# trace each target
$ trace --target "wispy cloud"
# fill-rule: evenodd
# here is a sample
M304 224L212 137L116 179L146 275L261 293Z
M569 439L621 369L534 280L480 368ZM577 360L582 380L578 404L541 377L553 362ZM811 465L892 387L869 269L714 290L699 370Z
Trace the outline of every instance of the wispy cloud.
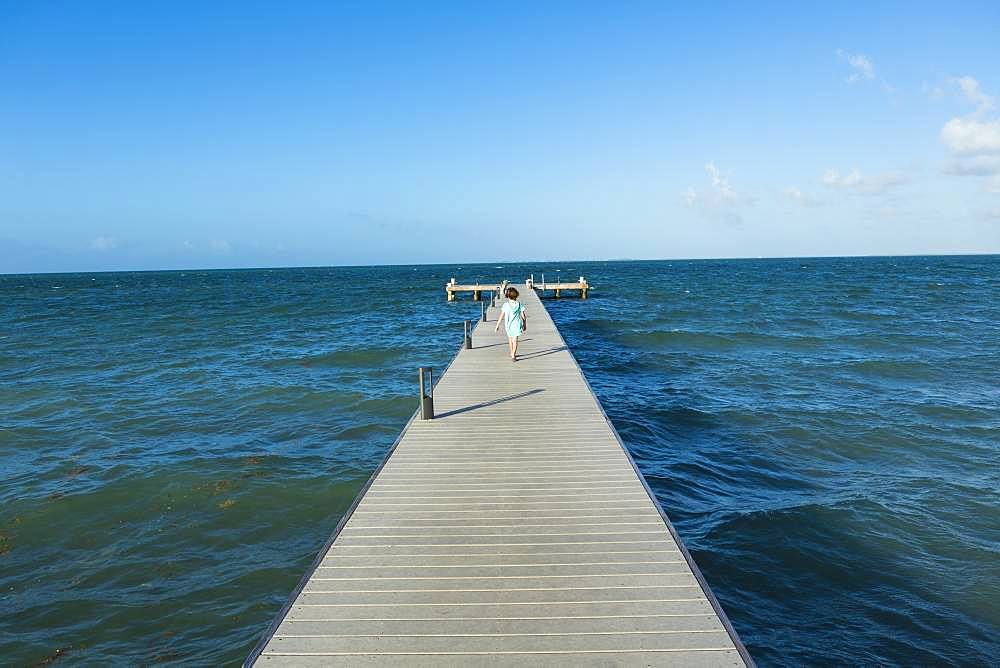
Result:
M944 89L939 85L933 85L925 81L921 84L921 92L933 101L938 101L942 99L944 95Z
M987 182L984 187L986 191L995 194L1000 194L1000 171L991 177Z
M119 242L116 238L108 236L100 236L91 240L90 245L90 249L102 252L110 251L118 248Z
M856 54L847 52L842 49L839 49L835 52L839 59L846 62L852 70L851 74L847 77L846 82L852 84L861 81L868 80L872 80L876 78L875 69L874 65L870 58L862 54Z
M960 77L954 77L950 79L950 82L957 86L965 99L976 107L975 114L984 113L991 110L995 107L995 98L984 93L981 89L979 82L973 77L967 75Z
M724 201L735 201L736 195L731 186L728 179L716 166L713 161L709 161L705 166L705 170L709 173L711 180L713 190L720 199Z
M214 251L220 253L231 253L232 248L229 242L225 240L212 240L210 243L210 248Z
M792 201L806 207L814 207L818 206L822 203L811 194L806 193L795 187L784 188L782 192L786 196Z
M994 223L1000 223L1000 209L994 209L990 210L983 210L979 212L976 217L983 221Z
M892 189L907 183L908 179L903 175L896 172L887 172L870 176L865 176L856 168L845 174L836 169L828 169L819 180L822 184L832 189L866 195L881 195Z
M709 187L698 190L692 187L688 188L681 196L687 206L698 210L708 217L732 225L740 225L743 221L740 209L745 206L751 205L757 200L753 197L739 194L733 187L728 178L716 165L714 161L710 161L703 166L710 180Z
M948 174L960 176L989 176L1000 173L1000 155L977 155L970 157L957 159L945 167L944 171Z

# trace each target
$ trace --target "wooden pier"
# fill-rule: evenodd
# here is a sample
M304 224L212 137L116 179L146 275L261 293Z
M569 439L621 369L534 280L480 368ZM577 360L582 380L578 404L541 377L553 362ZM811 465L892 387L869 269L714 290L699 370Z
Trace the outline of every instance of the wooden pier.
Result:
M459 293L466 292L471 292L474 301L481 301L483 292L498 291L499 282L482 284L478 283L472 284L458 284L453 277L450 282L445 285L448 301L455 301Z
M564 290L576 291L582 299L587 299L592 286L588 282L585 277L581 276L578 281L572 282L558 281L554 283L546 282L543 275L541 282L536 282L533 276L527 280L526 285L543 297L547 291L553 291L554 295L557 299L561 297Z
M247 665L308 666L741 666L754 664L629 455L535 291L528 289L521 291L529 322L515 364L508 358L505 336L494 333L496 308L473 330L473 349L461 349L434 389L435 420L413 418L247 661Z

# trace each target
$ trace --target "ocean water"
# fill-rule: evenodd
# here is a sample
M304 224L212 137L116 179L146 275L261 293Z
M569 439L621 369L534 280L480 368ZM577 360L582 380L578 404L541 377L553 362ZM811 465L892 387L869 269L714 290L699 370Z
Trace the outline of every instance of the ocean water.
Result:
M442 286L452 275L462 280L586 275L596 288L591 299L545 302L604 406L759 665L919 664L996 665L1000 652L1000 256L773 260L564 263L0 276L0 663L237 664L247 655L415 408L417 366L445 367L461 343L462 320L479 316L477 302L445 302Z

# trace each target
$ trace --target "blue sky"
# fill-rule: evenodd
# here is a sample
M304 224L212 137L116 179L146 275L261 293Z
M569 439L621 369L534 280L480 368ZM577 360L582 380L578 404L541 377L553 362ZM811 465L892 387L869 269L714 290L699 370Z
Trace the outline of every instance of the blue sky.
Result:
M232 3L0 2L0 272L518 260L1000 252L1000 3L893 3L804 9L800 3L715 3L702 8L664 3L470 3Z

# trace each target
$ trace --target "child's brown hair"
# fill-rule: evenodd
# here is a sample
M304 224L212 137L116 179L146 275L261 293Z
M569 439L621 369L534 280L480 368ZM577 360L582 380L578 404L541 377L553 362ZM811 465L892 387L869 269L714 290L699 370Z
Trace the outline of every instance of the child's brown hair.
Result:
M512 287L508 287L505 292L505 296L509 299L515 300L519 297L519 293L516 288Z

